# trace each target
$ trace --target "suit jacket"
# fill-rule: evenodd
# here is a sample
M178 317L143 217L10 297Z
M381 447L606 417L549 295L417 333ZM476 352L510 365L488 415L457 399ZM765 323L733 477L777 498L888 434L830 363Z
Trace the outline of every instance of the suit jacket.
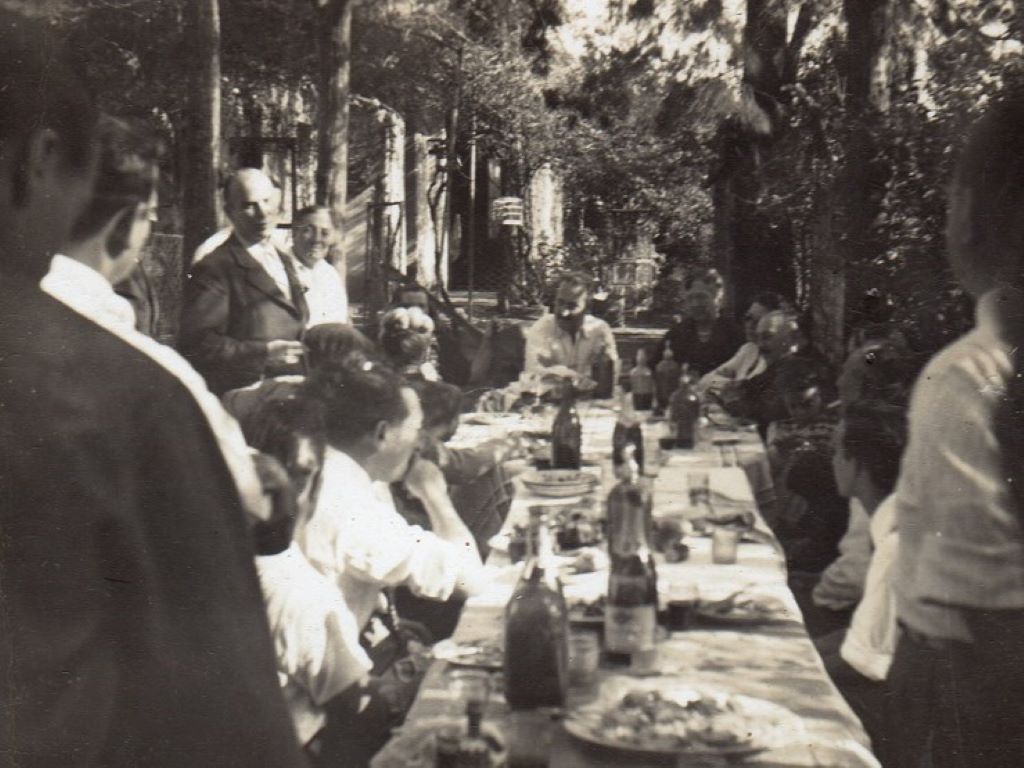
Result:
M305 326L305 319L290 297L283 294L275 282L237 239L232 237L194 266L185 287L181 324L180 343L182 353L206 379L211 391L219 395L230 389L240 388L259 380L263 374L278 375L303 373L301 368L265 370L268 342L272 340L300 340ZM291 257L279 251L284 259Z
M275 657L254 566L251 543L235 486L209 427L187 389L152 360L42 292L33 284L5 276L0 279L0 585L0 753L25 766L295 766L304 765L276 677Z

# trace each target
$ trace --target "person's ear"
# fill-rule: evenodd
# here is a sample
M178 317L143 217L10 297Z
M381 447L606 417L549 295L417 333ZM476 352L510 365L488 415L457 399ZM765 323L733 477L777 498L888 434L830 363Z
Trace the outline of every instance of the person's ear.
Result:
M382 420L378 422L374 430L373 435L374 442L379 445L380 445L386 442L388 438L389 426L387 422Z
M129 234L137 213L145 204L141 203L137 205L129 205L121 209L104 225L99 234L102 238L106 253L112 260L117 260L123 256L127 249Z

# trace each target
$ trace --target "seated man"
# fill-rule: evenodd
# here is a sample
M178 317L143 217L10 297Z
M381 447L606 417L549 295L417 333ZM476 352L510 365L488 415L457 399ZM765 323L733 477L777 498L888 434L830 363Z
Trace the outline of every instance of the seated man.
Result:
M671 349L677 362L688 365L698 375L703 375L715 369L727 361L740 342L739 334L732 321L718 314L714 296L702 283L695 283L686 294L686 317L683 322L675 325L666 333L661 343L653 352L652 363L660 362L661 356L666 347Z
M317 402L301 394L289 399L265 402L254 416L251 441L254 447L278 459L287 472L296 500L296 515L286 526L276 551L265 550L255 559L276 651L278 673L300 744L314 754L330 736L320 731L338 727L357 716L355 704L367 683L372 664L360 643L355 618L334 582L313 569L292 539L292 527L308 518L319 491L324 442L321 408Z
M482 574L482 565L475 541L449 500L444 477L436 465L413 456L420 442L422 412L416 392L385 366L354 353L343 367L317 370L309 385L325 404L327 444L323 484L314 514L299 529L296 537L309 560L319 571L335 580L363 628L369 621L384 590L404 584L416 595L443 601L455 594L474 591ZM396 510L387 484L402 480L407 490L424 504L432 530L409 525Z
M546 314L537 320L526 333L525 372L542 372L546 368L557 366L570 369L583 377L591 377L594 364L605 355L617 364L618 356L614 335L607 323L587 313L589 297L589 280L582 274L568 273L561 276L557 282L552 314Z
M746 340L731 358L703 376L700 382L701 389L716 391L729 382L743 381L762 373L766 365L757 344L757 327L761 318L769 312L781 309L782 299L777 293L765 292L755 296L744 317L744 332Z
M292 226L292 239L297 275L306 292L305 296L309 311L308 327L329 323L348 323L348 295L342 276L337 267L328 260L337 235L330 210L323 206L310 206L301 209L295 213Z
M181 350L217 394L258 381L261 377L301 372L302 336L309 318L309 308L291 256L275 247L272 237L278 216L278 194L272 182L259 170L249 168L238 171L225 187L225 211L235 228L231 238L194 266L185 287L181 320Z
M833 463L835 479L841 494L858 499L870 518L870 530L873 547L863 597L855 611L849 629L819 638L816 643L831 676L871 736L875 752L885 761L883 710L884 682L891 664L898 633L893 586L894 568L899 548L893 495L906 438L906 416L904 407L869 401L861 401L850 406L836 433Z

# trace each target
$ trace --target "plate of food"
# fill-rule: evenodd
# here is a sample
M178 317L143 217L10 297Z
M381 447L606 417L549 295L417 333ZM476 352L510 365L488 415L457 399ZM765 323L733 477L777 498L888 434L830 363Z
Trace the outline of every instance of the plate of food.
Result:
M695 688L674 680L659 680L644 684L634 680L612 680L603 687L596 703L571 711L565 722L566 731L581 741L618 751L655 755L740 757L783 746L798 738L803 727L799 717L787 709L767 701L711 689Z
M472 667L487 669L501 669L504 664L504 650L500 643L493 640L482 640L473 642L457 643L451 640L445 640L434 645L432 651L434 658L448 663L455 666Z
M589 492L599 482L599 478L592 473L576 470L554 469L550 470L538 470L525 473L521 476L522 481L530 492L539 496L563 498L582 495Z
M772 596L741 593L722 600L712 601L700 601L695 612L702 623L734 626L750 626L786 620L789 616L785 605L778 599Z

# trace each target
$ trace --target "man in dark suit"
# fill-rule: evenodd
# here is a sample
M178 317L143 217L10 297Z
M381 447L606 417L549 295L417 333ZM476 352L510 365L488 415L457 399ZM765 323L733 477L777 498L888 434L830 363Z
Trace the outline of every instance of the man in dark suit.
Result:
M239 170L225 186L225 211L235 228L232 236L194 267L185 288L181 328L181 348L184 355L206 379L211 390L218 394L254 383L262 377L301 373L302 335L310 314L292 257L276 248L271 238L278 218L279 194L270 179L260 171L252 168Z
M92 195L95 172L94 117L90 98L44 27L0 9L0 170L0 585L0 756L20 766L301 766L302 757L278 687L274 659L238 492L212 433L189 392L162 367L96 323L40 291L38 281Z

